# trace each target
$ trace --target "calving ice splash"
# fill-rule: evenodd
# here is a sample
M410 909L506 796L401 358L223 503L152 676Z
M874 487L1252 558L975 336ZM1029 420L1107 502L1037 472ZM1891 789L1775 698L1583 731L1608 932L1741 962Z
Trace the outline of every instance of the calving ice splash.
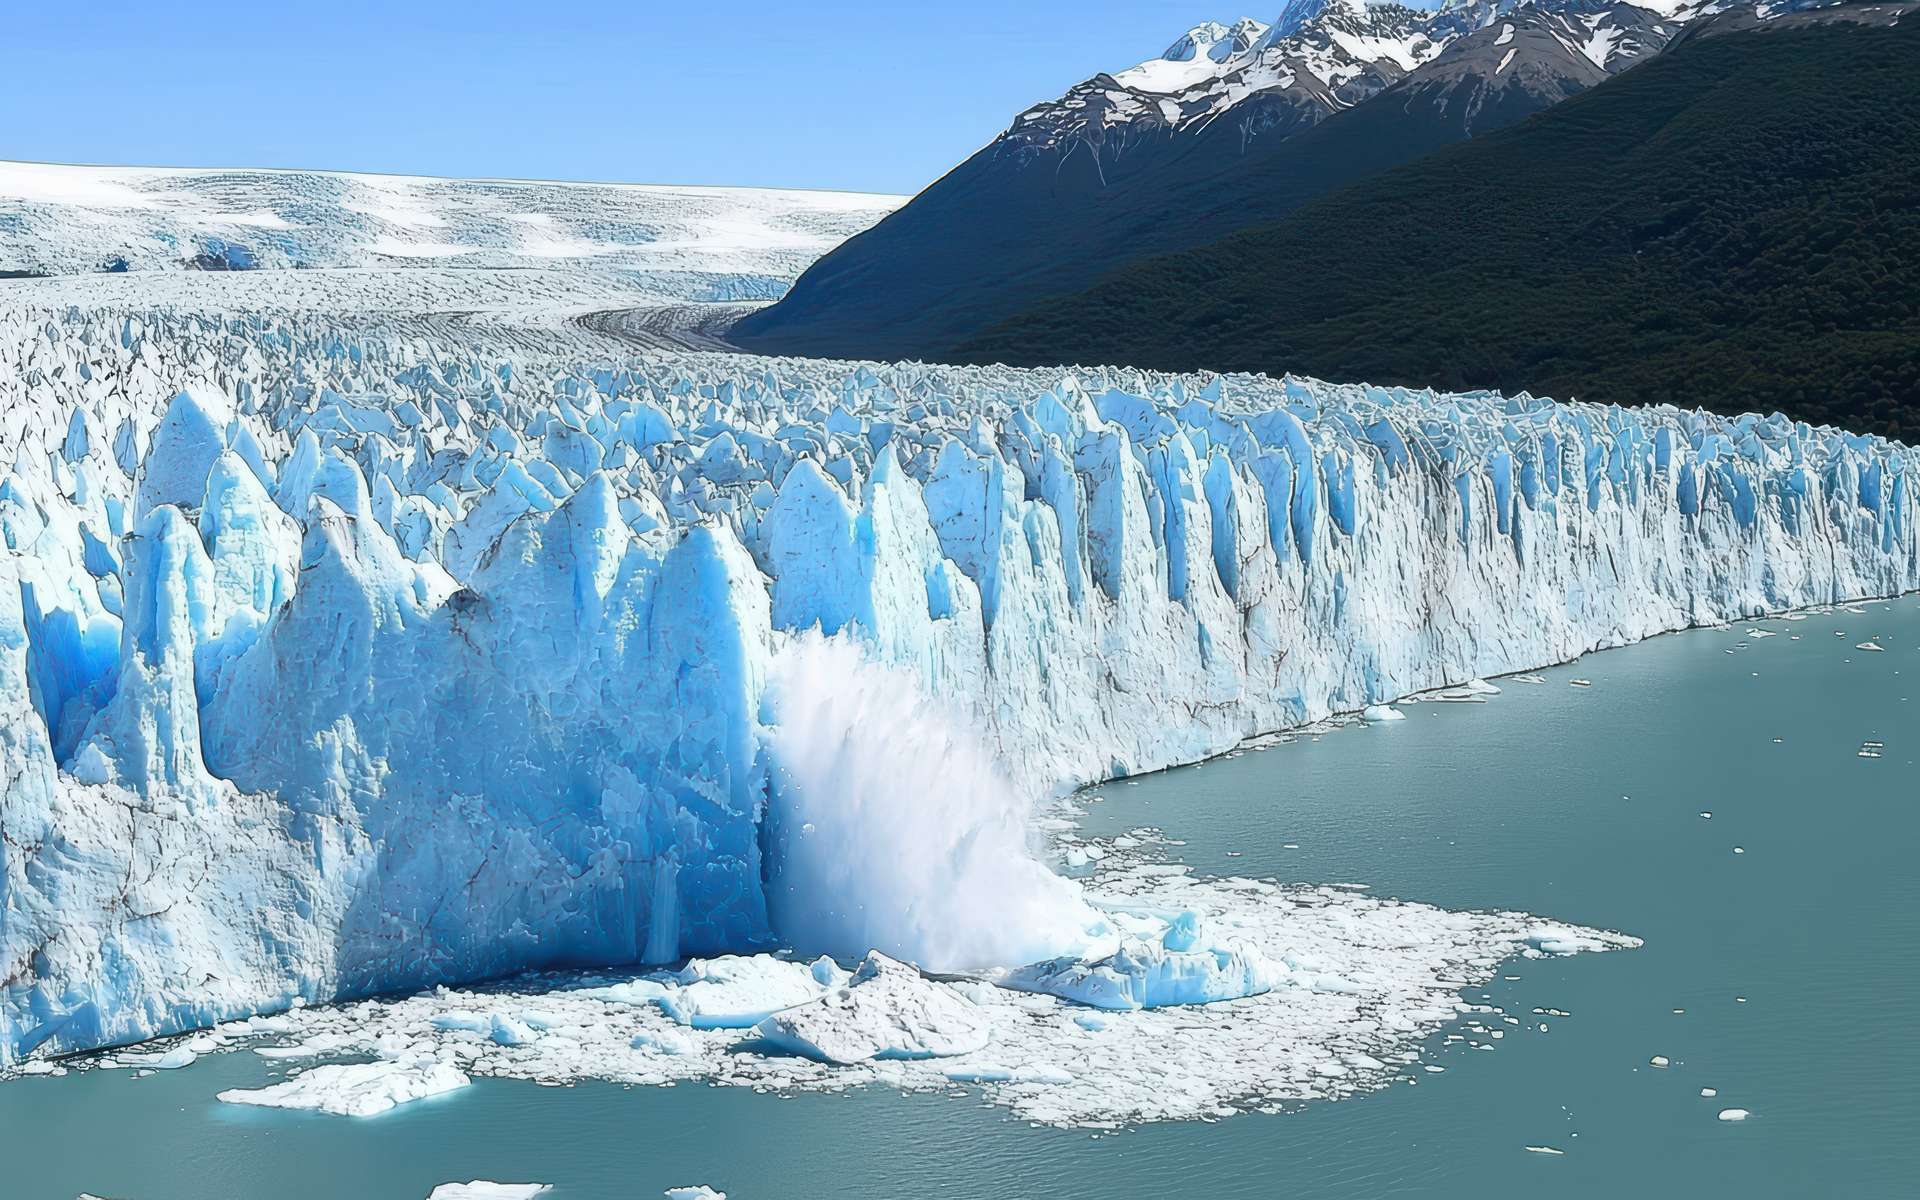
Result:
M9 465L0 488L0 762L6 785L0 915L0 1059L15 1063L329 1001L541 971L663 966L542 1001L488 1002L485 1031L453 1024L431 993L388 1014L434 1060L466 1073L562 1071L568 1045L621 1049L606 1073L638 1079L720 1068L711 1045L804 1004L822 1007L757 1035L775 1043L874 1048L858 1071L931 1061L1015 1088L1075 1075L1037 1046L1081 1047L1086 1068L1124 1079L1171 1002L1223 1000L1194 1013L1247 1070L1274 1070L1230 1031L1287 1027L1301 1081L1351 1078L1449 1011L1459 984L1514 951L1618 944L1511 915L1459 914L1247 881L1185 879L1119 855L1082 888L1036 861L1025 798L1226 751L1248 736L1710 620L1913 588L1919 576L1910 448L1784 421L1273 380L659 356L590 361L435 342L303 316L13 311L0 364ZM1166 1088L1167 1116L1278 1094L1223 1059L1189 1089ZM868 950L968 979L931 979L866 958ZM1118 1110L1051 1100L1060 1120ZM1342 950L1362 913L1385 928Z
M871 662L853 638L805 635L777 656L767 700L773 716L768 742L776 767L769 827L772 848L771 914L777 927L796 945L853 960L878 946L935 970L965 970L1024 963L1085 950L1114 936L1112 925L1082 897L1076 884L1052 872L1036 857L1031 802L1005 776L982 745L925 694L914 672Z

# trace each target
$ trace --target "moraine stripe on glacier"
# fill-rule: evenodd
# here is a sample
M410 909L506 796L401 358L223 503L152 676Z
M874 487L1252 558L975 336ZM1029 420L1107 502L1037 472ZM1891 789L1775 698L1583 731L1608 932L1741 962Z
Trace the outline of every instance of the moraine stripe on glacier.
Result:
M1691 624L1907 590L1920 582L1911 448L1785 421L1255 378L870 366L713 356L578 362L359 334L315 318L15 313L1 319L0 556L0 1061L129 1040L296 1002L485 977L548 964L620 964L774 945L764 829L780 774L762 727L769 662L791 630L849 630L965 713L1026 785L1054 788L1196 760L1256 734L1448 683L1539 666Z

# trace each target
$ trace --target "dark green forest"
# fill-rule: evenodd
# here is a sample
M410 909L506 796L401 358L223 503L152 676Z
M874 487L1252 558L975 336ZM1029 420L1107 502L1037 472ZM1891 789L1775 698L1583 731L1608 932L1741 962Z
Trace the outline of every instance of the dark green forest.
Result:
M1882 28L1827 24L1692 37L1655 59L1511 128L1457 145L1314 201L1285 218L1191 252L1134 262L1083 293L1046 301L958 347L957 361L1039 364L1111 362L1166 369L1305 373L1331 379L1468 389L1485 387L1620 404L1666 403L1731 412L1757 409L1920 441L1920 21Z

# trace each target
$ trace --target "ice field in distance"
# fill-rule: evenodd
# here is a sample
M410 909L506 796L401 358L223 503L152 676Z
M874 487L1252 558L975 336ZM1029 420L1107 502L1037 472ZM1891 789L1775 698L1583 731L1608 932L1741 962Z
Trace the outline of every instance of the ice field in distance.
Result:
M630 291L692 301L772 299L820 255L898 207L906 197L826 191L458 179L316 171L115 167L0 161L0 269L56 276L104 272L243 271L285 268L552 272L618 281Z

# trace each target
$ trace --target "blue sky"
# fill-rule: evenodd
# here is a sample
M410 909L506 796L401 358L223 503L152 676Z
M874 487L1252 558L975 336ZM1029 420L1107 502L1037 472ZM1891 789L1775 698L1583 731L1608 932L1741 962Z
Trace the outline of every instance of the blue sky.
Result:
M505 4L493 0L302 3L60 0L11 6L0 83L0 158L169 165L306 167L411 173L915 191L996 135L1016 112L1093 74L1153 56L1192 23L1242 14L1174 0L964 0L957 2L647 0Z

